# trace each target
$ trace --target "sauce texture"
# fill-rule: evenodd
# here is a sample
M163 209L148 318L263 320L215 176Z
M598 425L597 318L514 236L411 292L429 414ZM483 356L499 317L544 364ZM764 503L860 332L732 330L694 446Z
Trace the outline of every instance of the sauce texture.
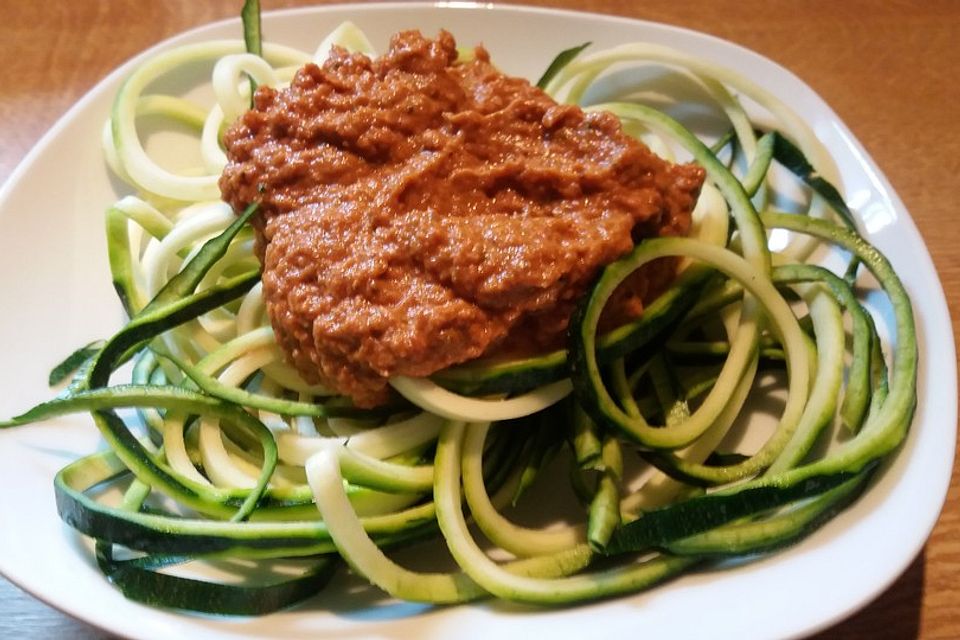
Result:
M616 117L606 113L586 113L576 106L560 105L525 80L501 74L480 46L469 62L458 63L454 37L443 31L433 40L413 31L394 35L388 52L377 60L335 48L323 66L307 64L286 89L258 88L253 107L225 135L229 163L219 183L225 200L238 210L255 201L261 205L254 222L266 305L279 344L306 380L324 383L365 407L386 401L390 375L422 376L483 355L532 352L562 345L570 312L602 267L630 251L642 238L686 234L704 174L698 166L669 164L623 133ZM673 263L664 260L636 273L617 293L604 321L612 324L633 318L673 277Z

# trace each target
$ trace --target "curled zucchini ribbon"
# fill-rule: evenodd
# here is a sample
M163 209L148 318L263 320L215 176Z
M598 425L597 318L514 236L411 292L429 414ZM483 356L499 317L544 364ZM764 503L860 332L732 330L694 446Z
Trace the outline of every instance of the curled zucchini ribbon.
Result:
M110 339L81 347L50 374L50 385L70 381L61 395L1 425L9 426L89 411L110 449L70 463L55 478L57 505L63 521L95 540L98 565L126 596L152 605L234 615L264 614L312 597L344 564L394 597L443 605L495 597L548 606L633 593L717 559L748 556L794 543L821 526L868 487L871 474L905 437L916 403L917 345L910 301L890 263L862 237L836 186L838 173L821 143L789 107L748 78L699 58L643 42L588 54L588 44L563 51L538 82L553 97L617 115L627 131L667 158L691 158L707 171L689 238L652 238L604 269L571 318L566 348L511 361L479 360L448 368L426 379L394 378L392 402L375 410L362 410L320 385L306 382L286 363L267 318L249 221L257 206L238 217L218 200L217 179L226 161L220 142L223 130L249 106L255 86L287 83L298 64L323 60L332 44L371 54L373 47L357 26L345 22L312 55L261 41L258 2L244 4L245 40L192 44L159 54L135 71L120 89L102 137L108 164L137 192L108 209L106 227L111 274L129 323ZM729 123L728 132L701 138L673 118L647 74L618 75L613 91L604 78L625 65L659 65L690 82ZM678 278L634 321L600 335L597 328L605 305L620 283L645 264L666 258L678 262ZM178 175L151 160L137 134L137 120L147 116L186 127L196 133L203 165ZM510 507L541 499L543 470L568 468L571 509L549 528L514 519ZM207 109L177 96L144 93L159 77L212 61L215 105ZM750 396L766 394L772 379L786 394L775 427L749 448L740 441ZM446 546L458 566L452 571L412 571L388 556L389 550L429 536ZM860 265L869 271L890 302L893 339L889 355L855 281ZM269 576L222 582L207 580L203 569L212 564L236 574L253 561ZM825 244L850 258L840 275L806 259ZM776 121L775 129L760 132L739 102L744 95ZM104 498L104 486L123 486L120 505ZM129 383L112 383L119 366L133 364ZM623 97L653 94L661 110ZM473 537L477 529L498 550L495 556Z

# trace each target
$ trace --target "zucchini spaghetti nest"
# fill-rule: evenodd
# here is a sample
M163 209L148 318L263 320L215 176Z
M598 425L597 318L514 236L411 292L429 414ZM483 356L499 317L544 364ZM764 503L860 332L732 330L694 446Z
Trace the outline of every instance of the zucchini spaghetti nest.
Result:
M708 562L771 551L802 539L859 496L875 468L904 440L916 403L917 346L910 300L887 260L858 233L854 219L836 188L837 174L823 146L789 107L747 78L682 52L641 42L587 54L583 45L560 53L537 84L555 100L616 115L624 130L667 159L692 159L706 174L688 237L649 238L606 267L575 307L565 348L518 359L477 359L422 378L395 376L388 381L399 396L369 410L304 379L286 361L268 321L250 221L256 204L237 216L220 198L217 181L226 165L222 132L250 106L251 85L282 87L304 63L322 61L333 44L372 56L373 47L359 29L346 22L325 38L314 55L260 41L257 3L247 3L244 40L192 44L161 53L142 64L121 87L102 137L111 169L136 191L107 210L110 271L130 322L110 339L81 348L51 374L51 385L71 379L60 396L2 424L10 427L73 412L89 412L111 448L67 465L55 478L58 510L66 523L94 539L100 568L128 597L154 605L222 614L263 614L316 595L343 563L395 598L432 603L458 603L491 596L547 606L634 593ZM707 140L670 115L671 97L651 92L649 75L623 71L653 65L680 75L729 121L729 134ZM519 525L504 514L552 466L565 465L580 512L545 529ZM608 331L600 318L617 288L641 267L663 257L678 261L680 276L634 320ZM149 116L185 125L197 134L204 166L189 176L170 173L149 156L138 135L137 120ZM753 429L748 400L773 373L786 394L776 423L750 450L737 450L743 424ZM154 80L213 63L214 105L207 109L181 97L148 93ZM456 571L411 572L384 552L429 537L441 539L458 565ZM172 566L215 560L278 568L269 579L218 582L166 570ZM880 288L890 301L895 339L886 355L861 290ZM828 244L848 259L837 274L809 258ZM98 490L107 482L124 487L119 505L103 499ZM621 96L598 89L616 71ZM130 382L114 383L113 373L130 361ZM741 106L744 97L763 115L763 126ZM859 285L859 272L867 270L877 284ZM478 543L477 529L497 550ZM296 576L283 566L297 558Z

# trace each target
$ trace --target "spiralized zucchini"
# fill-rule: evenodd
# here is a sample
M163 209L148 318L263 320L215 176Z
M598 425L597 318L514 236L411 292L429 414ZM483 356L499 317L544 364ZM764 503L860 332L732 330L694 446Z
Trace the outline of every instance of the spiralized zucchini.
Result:
M136 70L120 89L102 136L107 163L133 191L108 209L106 219L111 273L130 322L109 340L82 348L51 375L52 385L76 369L70 386L56 398L2 424L10 427L75 411L89 411L111 449L71 463L56 478L58 508L65 522L96 540L99 566L128 597L159 606L241 615L263 614L315 595L343 564L395 597L438 604L464 602L488 596L552 606L639 591L715 559L763 553L797 541L825 522L867 487L870 474L906 435L916 400L917 349L910 302L892 267L855 229L854 219L836 189L838 174L826 150L791 107L732 70L669 48L638 43L586 54L582 45L561 53L538 83L556 99L614 112L627 130L667 157L698 162L709 175L696 209L691 237L647 240L605 270L571 319L569 348L524 360L464 363L425 379L394 378L397 400L377 410L362 410L321 386L306 383L285 361L266 316L248 220L256 206L238 216L219 200L217 179L226 161L219 136L249 106L251 85L282 86L305 61L322 61L332 43L369 54L374 48L357 26L343 23L311 54L260 41L256 2L244 9L247 40L193 44L159 54ZM730 135L710 138L643 102L650 76L639 73L634 87L619 72L618 97L603 82L610 72L648 65L663 66L699 87L729 123ZM636 321L602 335L596 330L604 305L618 284L649 259L683 257L677 281ZM544 529L512 521L505 507L523 504L547 466L568 465L569 491L583 507ZM144 150L136 125L146 115L194 130L202 165L179 175L164 168ZM273 563L296 557L307 561L299 575L237 585L213 582L160 570L212 558ZM428 535L445 543L458 566L455 571L416 572L398 565L388 551ZM765 392L772 371L785 395L775 429L749 438L760 446L738 449L737 428L750 424L750 396ZM215 104L200 106L180 96L149 94L153 81L211 63ZM895 343L887 356L855 275L861 265L871 272L893 308ZM825 244L851 255L847 272L837 274L806 260ZM106 483L124 484L127 494L119 506L103 502L92 490ZM764 110L765 132L740 104L743 96ZM113 372L132 359L134 376L127 384L112 384ZM493 553L475 540L470 520L497 549ZM802 206L779 212L785 190ZM117 560L116 546L136 552L134 559ZM115 412L135 407L135 418Z

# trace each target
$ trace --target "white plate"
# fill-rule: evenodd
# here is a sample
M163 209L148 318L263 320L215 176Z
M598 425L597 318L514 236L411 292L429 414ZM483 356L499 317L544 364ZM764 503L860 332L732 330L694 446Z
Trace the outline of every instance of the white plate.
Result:
M911 561L927 538L942 505L951 471L956 419L955 354L947 308L934 267L910 217L880 171L829 107L799 79L765 58L719 39L672 27L610 17L565 12L453 2L434 5L375 5L306 9L265 15L264 32L272 40L312 51L320 37L345 18L358 23L381 48L393 31L416 27L429 34L446 27L465 44L482 41L506 72L535 78L557 51L589 39L598 47L639 40L665 43L738 69L795 106L831 150L841 172L845 191L870 237L898 268L915 303L921 354L919 407L910 436L895 462L862 500L801 544L784 553L729 571L687 576L641 595L562 610L532 610L492 603L437 609L366 599L352 603L349 596L319 598L298 609L257 619L216 619L151 609L126 600L100 575L80 539L56 517L51 478L65 463L100 446L94 427L83 415L0 433L0 572L29 592L79 619L125 636L211 638L292 637L361 637L434 638L513 637L547 631L552 639L651 634L655 637L787 637L809 633L847 616L885 589ZM0 192L0 355L0 416L9 416L49 396L44 380L52 365L78 345L109 335L123 320L111 286L105 254L102 212L117 196L100 155L98 138L113 95L135 60L110 75L78 103L38 144ZM211 38L238 37L238 20L193 30L152 50Z

